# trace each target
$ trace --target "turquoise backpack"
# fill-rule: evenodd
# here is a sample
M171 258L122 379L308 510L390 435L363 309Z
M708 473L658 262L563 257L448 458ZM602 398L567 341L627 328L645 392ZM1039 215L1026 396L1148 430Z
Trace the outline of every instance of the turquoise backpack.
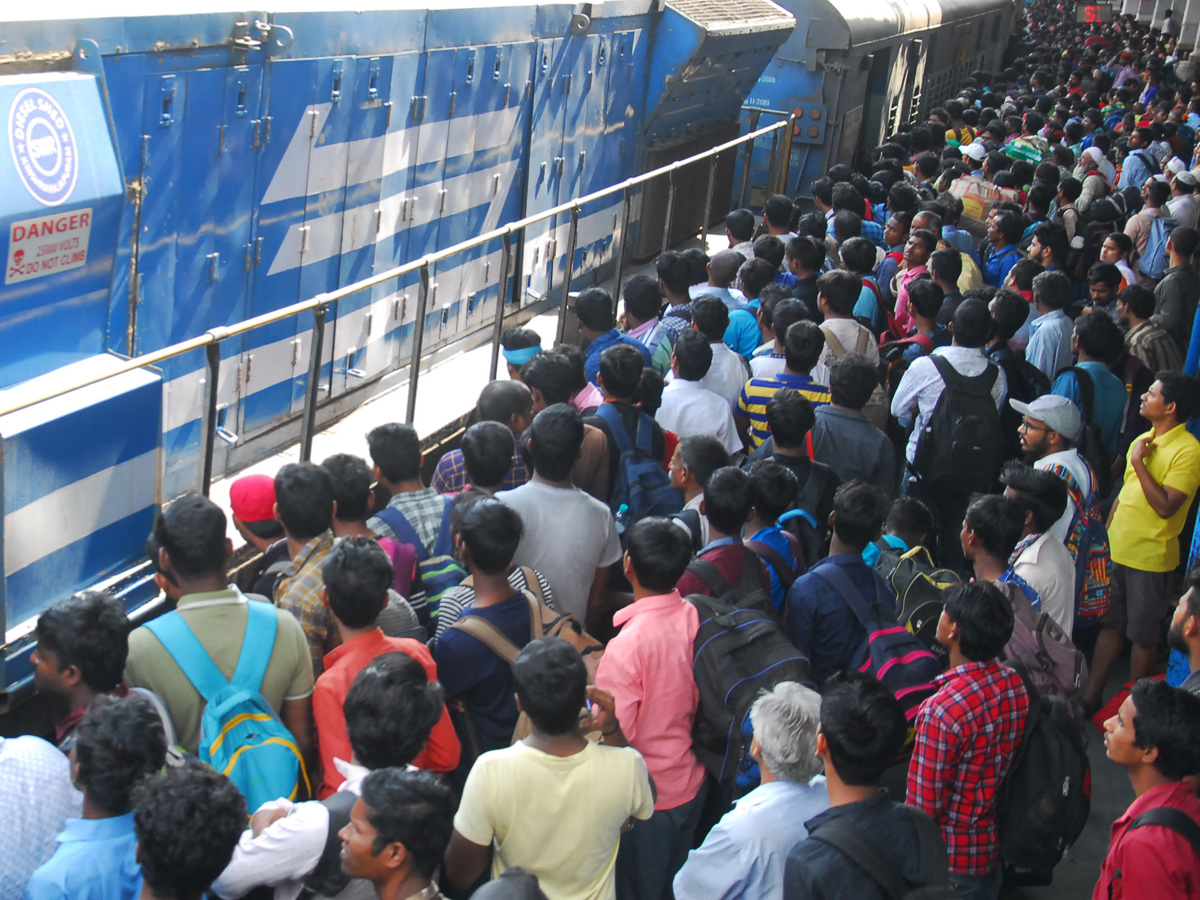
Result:
M233 679L228 682L183 617L174 611L149 622L146 626L158 639L205 701L198 758L224 774L243 793L248 811L255 811L265 802L281 798L295 799L301 782L311 791L302 757L292 735L259 692L271 656L277 628L277 612L272 605L251 599L247 604L246 631Z

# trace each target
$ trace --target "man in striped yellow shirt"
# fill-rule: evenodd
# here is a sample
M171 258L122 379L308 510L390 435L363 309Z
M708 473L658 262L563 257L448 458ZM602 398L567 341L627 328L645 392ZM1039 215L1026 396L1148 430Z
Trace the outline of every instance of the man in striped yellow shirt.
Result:
M750 379L742 389L735 412L735 420L739 433L751 451L762 444L770 434L766 416L766 405L780 388L794 388L815 407L830 403L830 394L828 386L814 382L810 375L825 347L825 339L819 327L810 321L797 321L790 326L784 338L785 368L780 374Z

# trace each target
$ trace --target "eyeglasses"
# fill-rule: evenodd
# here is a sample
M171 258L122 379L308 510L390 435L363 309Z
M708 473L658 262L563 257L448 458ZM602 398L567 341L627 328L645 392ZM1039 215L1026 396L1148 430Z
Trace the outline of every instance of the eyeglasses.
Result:
M1026 431L1049 431L1048 427L1044 425L1034 423L1027 419L1023 419L1019 429Z

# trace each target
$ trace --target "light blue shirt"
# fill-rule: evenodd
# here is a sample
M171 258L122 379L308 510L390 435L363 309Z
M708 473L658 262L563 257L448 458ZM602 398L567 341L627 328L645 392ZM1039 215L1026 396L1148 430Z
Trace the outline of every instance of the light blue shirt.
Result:
M782 900L785 865L788 853L796 843L807 837L806 822L830 807L824 776L818 775L805 785L784 781L774 781L760 786L736 801L735 805L710 832L699 849L693 850L672 883L676 900L733 900L740 897L749 900Z
M1034 320L1030 326L1030 337L1026 352L1026 359L1053 380L1059 370L1071 365L1073 360L1071 341L1073 330L1073 321L1061 310L1054 310Z
M969 232L957 228L951 225L944 225L942 229L942 238L954 249L966 254L978 265L980 261L977 249L973 238Z
M1140 148L1136 151L1130 151L1122 163L1122 171L1118 183L1118 189L1123 189L1130 186L1134 186L1140 190L1145 181L1154 173L1147 165L1138 154L1144 155L1148 159L1154 159L1148 148Z
M57 836L60 846L53 856L32 875L26 888L25 900L136 900L142 890L142 874L136 859L137 838L134 829L134 813L102 819L71 818L67 820L64 830Z
M1092 378L1094 389L1092 420L1100 429L1106 452L1111 460L1116 456L1121 430L1125 417L1125 408L1128 397L1123 381L1115 375L1101 362L1089 361L1077 364ZM1053 382L1051 394L1069 398L1083 412L1082 396L1075 373L1065 372Z

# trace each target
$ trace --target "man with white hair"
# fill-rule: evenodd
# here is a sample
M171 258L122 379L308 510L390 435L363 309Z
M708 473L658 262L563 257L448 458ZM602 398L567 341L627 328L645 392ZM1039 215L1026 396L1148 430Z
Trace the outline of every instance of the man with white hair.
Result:
M820 759L816 756L816 739L820 717L820 697L814 690L786 681L758 699L750 711L753 733L750 755L761 769L761 785L737 801L735 807L711 830L700 848L692 851L672 883L676 900L707 898L783 900L783 877L787 854L797 842L807 837L805 822L830 807Z
M1076 209L1081 213L1085 211L1091 203L1102 198L1111 192L1116 170L1099 148L1093 146L1082 152L1073 176L1083 184L1083 190L1075 205Z

